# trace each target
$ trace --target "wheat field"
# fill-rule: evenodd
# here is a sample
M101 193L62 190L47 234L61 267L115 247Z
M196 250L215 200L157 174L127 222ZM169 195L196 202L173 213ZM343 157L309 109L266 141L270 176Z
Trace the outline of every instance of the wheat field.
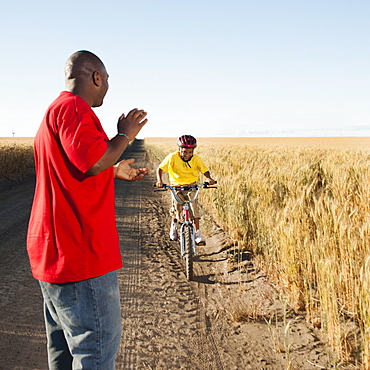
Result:
M322 330L336 355L337 361L355 364L365 369L370 368L370 203L370 138L199 138L197 152L210 169L212 175L218 182L218 191L201 193L201 205L241 248L251 251L260 265L274 282L280 286L289 305L297 311L304 312L308 322ZM34 171L32 138L0 138L0 180L18 180ZM156 165L171 151L176 150L176 138L146 138L145 143L152 161Z
M240 248L251 251L272 280L283 289L285 298L291 307L298 311L305 312L308 322L321 329L339 361L356 364L365 369L370 368L370 160L370 138L199 138L197 152L209 168L213 178L218 180L217 196L204 191L201 195L202 205L218 224L227 231ZM147 138L145 142L155 164L171 151L176 150L176 138Z
M5 180L19 180L34 173L33 144L33 138L0 138L0 182Z

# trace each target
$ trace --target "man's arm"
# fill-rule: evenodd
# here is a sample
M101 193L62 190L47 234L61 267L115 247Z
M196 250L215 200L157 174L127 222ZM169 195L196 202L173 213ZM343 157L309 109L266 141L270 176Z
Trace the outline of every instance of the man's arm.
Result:
M114 165L127 147L130 141L133 140L147 122L146 116L147 114L144 110L133 109L128 113L127 118L123 113L120 117L117 124L118 132L125 135L116 135L115 137L108 141L108 146L106 151L103 155L86 173L90 176L94 176Z

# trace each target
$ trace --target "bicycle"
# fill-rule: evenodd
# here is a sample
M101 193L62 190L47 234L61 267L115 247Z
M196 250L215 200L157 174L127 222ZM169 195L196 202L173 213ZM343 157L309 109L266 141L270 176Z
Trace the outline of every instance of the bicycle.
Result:
M181 254L185 259L185 266L186 276L189 281L193 280L194 275L193 272L193 259L196 254L195 229L192 220L190 219L189 204L195 201L197 197L200 189L218 188L217 187L209 185L207 181L203 183L198 185L183 185L173 186L165 184L164 183L163 188L154 190L155 191L171 191L176 201L184 204L182 212L183 218L179 233L180 237ZM181 200L177 195L176 191L187 191L190 190L196 190L192 198L187 200Z

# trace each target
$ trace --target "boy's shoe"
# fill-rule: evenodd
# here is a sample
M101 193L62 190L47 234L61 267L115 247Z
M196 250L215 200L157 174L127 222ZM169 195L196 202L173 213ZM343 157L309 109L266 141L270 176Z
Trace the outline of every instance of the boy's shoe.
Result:
M205 237L204 237L200 231L201 230L197 230L195 235L195 239L196 245L201 246L202 246L206 245Z
M170 235L170 240L174 241L178 240L178 223L174 221L171 222Z

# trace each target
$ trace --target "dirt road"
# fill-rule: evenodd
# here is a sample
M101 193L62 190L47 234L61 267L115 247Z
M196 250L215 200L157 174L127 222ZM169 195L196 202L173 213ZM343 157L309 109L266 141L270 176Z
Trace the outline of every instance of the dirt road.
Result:
M312 329L306 326L302 317L283 311L276 291L266 280L262 272L255 270L251 261L243 262L242 268L231 269L228 260L230 245L226 236L216 227L210 230L206 248L201 246L195 263L195 282L187 282L177 243L168 241L168 217L167 213L169 193L153 193L154 171L138 183L116 182L117 225L120 235L124 268L119 271L121 290L122 316L124 332L117 361L117 369L287 369L322 369L327 368L328 356L324 346L318 339ZM33 179L0 187L0 346L0 369L47 369L44 328L42 313L42 301L37 282L32 278L25 249L25 238L34 185ZM270 322L258 321L237 324L230 320L238 309L270 313ZM150 166L142 141L136 141L127 157L135 157L137 166Z

